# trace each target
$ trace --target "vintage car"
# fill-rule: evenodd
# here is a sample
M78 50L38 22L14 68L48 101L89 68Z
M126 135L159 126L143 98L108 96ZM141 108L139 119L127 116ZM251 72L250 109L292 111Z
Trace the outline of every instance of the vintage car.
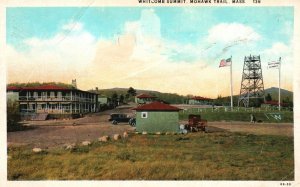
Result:
M112 113L114 114L110 114L109 122L110 121L111 121L113 125L117 125L117 124L122 122L127 123L128 123L132 126L135 126L135 118L133 118L127 115L128 114L118 113Z

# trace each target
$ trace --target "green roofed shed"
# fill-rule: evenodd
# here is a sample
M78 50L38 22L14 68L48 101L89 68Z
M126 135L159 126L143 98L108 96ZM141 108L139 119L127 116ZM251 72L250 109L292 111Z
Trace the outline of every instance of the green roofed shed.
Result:
M181 109L170 105L159 102L153 102L148 104L142 105L132 109L132 110L136 110L136 131L141 132L145 131L149 133L162 132L179 132L179 115L178 113Z

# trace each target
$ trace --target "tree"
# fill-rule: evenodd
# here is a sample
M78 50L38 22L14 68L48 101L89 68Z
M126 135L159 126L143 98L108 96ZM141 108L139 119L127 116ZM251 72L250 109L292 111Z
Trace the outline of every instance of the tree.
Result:
M20 120L19 107L18 103L9 99L7 101L7 131L9 132L11 131L22 130L22 125L18 123L21 119Z
M291 97L285 97L282 101L282 103L284 103L289 107L293 107L293 100L289 98Z
M118 95L115 91L115 93L113 93L111 100L112 100L112 104L114 105L115 108L118 104Z
M260 107L263 102L264 102L263 98L259 98L251 100L250 99L249 106L252 107Z
M267 100L265 101L272 101L272 97L271 97L270 93L268 93L265 99Z
M119 101L120 103L124 103L124 95L122 93L119 97Z
M130 87L127 92L128 94L132 96L136 96L136 90L134 88Z

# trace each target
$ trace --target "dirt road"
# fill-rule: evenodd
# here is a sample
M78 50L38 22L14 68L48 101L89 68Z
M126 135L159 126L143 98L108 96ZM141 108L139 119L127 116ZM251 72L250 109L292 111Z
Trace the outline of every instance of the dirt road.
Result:
M26 122L25 124L32 128L24 131L10 132L7 133L7 137L8 145L29 145L33 147L36 146L43 148L50 147L62 146L69 143L80 143L85 140L94 141L104 135L112 136L117 133L122 135L124 131L133 132L134 128L125 123L121 123L118 125L112 125L108 120L109 114L119 112L133 114L129 107L124 107L95 114L91 114L79 119L63 120L32 121ZM245 122L208 122L209 127L215 127L224 129L231 132L243 132L260 135L265 134L272 135L293 136L293 124L265 123L260 123L252 124ZM184 120L179 123L186 123Z

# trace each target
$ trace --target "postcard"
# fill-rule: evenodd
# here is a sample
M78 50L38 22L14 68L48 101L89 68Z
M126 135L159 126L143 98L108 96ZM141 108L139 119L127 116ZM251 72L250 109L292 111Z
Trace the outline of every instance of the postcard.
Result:
M80 2L47 0L43 1L7 1L1 4L1 69L1 164L4 168L1 172L1 186L67 186L71 185L108 186L148 186L152 185L165 186L208 186L212 185L229 186L297 186L299 177L298 151L299 95L299 23L299 3L295 0L173 0L99 1L85 0Z

